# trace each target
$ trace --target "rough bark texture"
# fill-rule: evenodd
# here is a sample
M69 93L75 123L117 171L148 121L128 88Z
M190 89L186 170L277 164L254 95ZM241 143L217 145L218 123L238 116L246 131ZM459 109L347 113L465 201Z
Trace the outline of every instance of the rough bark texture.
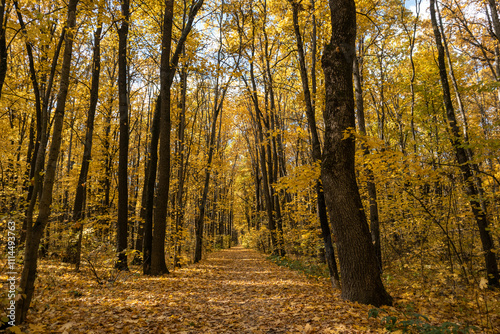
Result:
M307 70L306 68L304 50L301 33L299 28L298 15L300 3L291 2L293 10L293 23L299 59L300 74L302 83L305 104L308 123L311 135L312 154L313 162L318 163L321 159L321 146L317 130L315 115L315 110L309 87ZM319 179L316 185L318 215L322 232L325 250L325 256L328 266L333 288L340 288L340 280L336 262L335 256L328 219L324 193ZM312 79L313 83L315 80L315 75ZM314 35L313 44L316 36ZM311 72L314 73L314 67ZM312 58L315 59L315 54Z
M28 226L23 269L20 282L20 288L24 297L19 300L16 306L16 324L22 323L26 317L34 291L34 285L36 277L38 253L41 238L49 219L52 200L52 192L55 179L56 169L61 143L66 100L68 91L71 66L72 51L74 36L74 28L76 24L76 9L78 0L70 0L68 6L68 13L66 27L66 33L65 44L58 96L53 122L53 130L42 193L39 206L39 214L36 221L33 226Z
M129 135L129 129L127 75L127 44L129 25L129 0L122 0L121 7L123 17L120 28L118 30L119 41L118 52L118 86L119 108L120 121L119 126L120 130L119 141L119 155L118 178L118 205L117 234L116 238L118 258L116 265L116 269L124 270L128 270L127 257L124 251L127 249L128 227L128 157Z
M455 151L455 155L464 180L466 193L470 199L470 203L471 209L477 224L483 249L488 282L490 286L499 286L499 276L493 242L489 229L489 222L485 211L480 208L479 197L479 190L474 183L472 163L469 158L463 144L460 128L457 122L454 108L452 103L447 71L445 61L445 52L439 27L436 19L435 0L430 0L430 7L431 21L434 33L438 55L438 63L443 94L443 99L447 121L449 126L451 136L450 140Z
M325 109L324 113L325 131L325 140L321 171L326 200L337 242L342 282L342 298L376 306L392 303L392 299L383 286L378 268L369 230L356 181L354 165L355 151L354 137L343 139L345 132L355 127L352 73L352 66L355 54L356 16L354 0L330 0L332 31L331 41L325 48L322 62L325 78Z

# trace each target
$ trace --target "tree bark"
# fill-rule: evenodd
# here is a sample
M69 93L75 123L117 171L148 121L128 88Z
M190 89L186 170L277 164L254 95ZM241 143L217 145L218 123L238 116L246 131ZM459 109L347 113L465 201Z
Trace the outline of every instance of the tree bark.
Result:
M151 125L151 139L148 157L146 164L144 185L143 189L141 210L140 214L140 218L144 220L143 241L143 273L147 275L151 274L151 263L152 241L153 236L152 232L153 226L153 209L156 177L157 173L158 153L158 147L160 128L160 111L161 97L157 97L155 109Z
M129 135L129 115L127 65L127 45L130 15L129 8L129 0L122 0L121 5L122 19L120 28L118 30L119 41L118 50L118 87L120 126L119 145L118 186L118 205L117 232L116 239L118 259L115 267L120 270L128 270L127 257L125 250L127 249L128 229L128 157Z
M378 306L392 303L392 298L386 291L382 283L367 222L356 181L355 168L355 142L353 136L343 140L346 131L354 130L355 124L352 73L352 66L355 54L356 20L355 4L353 0L329 0L331 14L332 30L331 41L325 48L322 62L325 78L325 109L324 113L325 131L325 140L321 172L326 201L332 220L333 229L336 236L342 280L342 299Z
M309 87L308 76L306 67L304 49L299 26L298 16L300 3L291 1L293 13L293 23L299 59L300 74L301 78L308 123L311 135L311 142L313 163L319 163L321 160L321 146L317 130L315 115L315 110ZM325 250L325 258L328 265L331 281L333 288L340 288L340 280L336 262L335 256L328 219L324 193L319 178L315 186L317 197L317 204L318 216L322 232ZM315 42L315 30L313 30L313 45ZM312 79L313 83L315 80L315 75ZM312 68L312 74L316 68ZM315 59L315 54L313 54L313 59ZM315 27L315 21L312 26Z
M57 103L53 122L53 130L46 170L43 189L39 206L39 214L36 221L33 226L28 225L27 236L24 258L24 264L20 282L20 288L24 297L19 300L16 306L16 318L21 324L25 320L34 291L34 284L36 277L39 244L50 215L52 200L52 192L55 179L56 167L61 144L65 106L68 90L70 76L72 52L74 37L74 29L76 25L76 9L78 0L70 0L68 4L68 12L67 16L65 44Z
M165 248L166 222L169 193L170 173L170 133L171 129L170 108L170 99L171 101L169 76L170 68L170 57L172 37L173 18L174 0L166 0L163 21L162 45L160 72L160 97L161 101L160 106L160 145L158 169L159 173L158 188L156 193L152 244L151 263L151 275L159 275L169 272L165 260Z
M180 235L182 228L184 217L184 191L185 171L187 168L187 160L185 157L185 138L186 116L187 80L188 75L187 68L188 64L184 64L182 68L180 77L181 89L180 113L179 117L178 136L178 157L179 165L177 173L178 181L178 186L176 196L176 201L178 208L175 213L174 217L175 221L174 248L174 254L173 261L174 268L178 266L179 258L181 251Z

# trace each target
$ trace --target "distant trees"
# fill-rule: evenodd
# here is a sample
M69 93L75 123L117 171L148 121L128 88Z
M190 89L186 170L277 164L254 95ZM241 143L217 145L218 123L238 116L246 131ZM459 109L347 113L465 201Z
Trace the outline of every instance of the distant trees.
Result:
M25 320L33 295L36 276L39 245L45 228L49 220L53 198L53 190L55 182L56 170L62 137L62 132L70 79L71 63L75 33L74 29L76 25L76 8L79 0L70 0L67 9L67 16L65 28L65 45L59 85L59 92L57 97L53 128L50 147L39 205L39 214L34 224L30 223L27 227L27 232L23 268L19 285L21 291L24 296L19 300L16 306L16 318L21 323Z

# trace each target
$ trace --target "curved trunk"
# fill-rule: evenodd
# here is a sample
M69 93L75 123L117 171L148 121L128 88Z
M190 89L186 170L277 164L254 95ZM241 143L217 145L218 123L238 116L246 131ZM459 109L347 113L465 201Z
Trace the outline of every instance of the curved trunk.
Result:
M293 14L293 22L299 59L300 73L302 84L307 117L309 127L311 135L312 153L313 163L321 162L321 146L317 130L314 103L309 87L307 71L305 61L304 49L302 39L300 32L298 19L299 3L292 2ZM328 220L327 210L324 193L319 179L317 180L316 187L318 216L322 232L325 250L325 258L328 266L333 288L340 288L340 280L336 262L334 249L332 243L331 232ZM315 75L312 75L313 91L313 96L315 93ZM313 51L313 66L315 63L315 51ZM315 43L315 34L313 40L313 46ZM311 73L315 72L314 65ZM317 25L313 22L313 29Z
M19 300L16 306L16 319L21 323L25 320L34 291L34 285L36 277L38 254L38 250L42 236L50 215L52 200L52 192L55 179L56 167L61 144L65 107L69 84L71 65L72 51L74 36L74 28L76 24L76 9L78 0L70 0L68 6L68 13L66 27L66 33L64 53L56 109L54 115L52 137L46 169L44 183L39 206L39 214L34 225L28 227L23 269L20 282L20 288L24 297Z
M353 0L330 0L332 28L331 42L325 47L322 63L325 77L325 109L324 113L325 131L325 140L321 172L326 201L332 218L332 226L336 236L342 280L342 298L352 301L378 306L392 303L392 298L386 291L382 283L367 222L356 181L355 168L355 142L353 137L343 139L346 131L354 129L355 125L352 68L355 53L356 19L355 4Z

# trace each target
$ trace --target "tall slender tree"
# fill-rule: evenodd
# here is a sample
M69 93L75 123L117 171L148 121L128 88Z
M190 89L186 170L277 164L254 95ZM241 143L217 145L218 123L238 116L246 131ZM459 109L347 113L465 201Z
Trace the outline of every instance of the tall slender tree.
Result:
M127 66L127 50L130 14L130 4L129 0L121 0L121 24L118 30L119 43L118 48L118 87L119 109L120 122L119 123L120 132L119 141L118 191L118 207L117 230L116 238L118 258L116 268L123 270L128 270L127 257L124 251L127 249L128 229L128 158L129 136L129 112L128 89Z
M299 10L301 7L301 2L290 0L292 6L293 20L293 24L299 61L299 66L308 123L311 135L312 157L314 163L320 163L322 154L320 142L316 124L315 108L311 94L305 60L305 54L299 24ZM333 288L340 288L340 282L331 235L331 232L328 220L327 211L324 194L319 178L315 185L317 197L317 205L318 215L322 232L325 250L325 256L328 266L331 280ZM313 29L313 45L315 45L316 39L316 31ZM315 18L313 14L313 28L316 27ZM312 78L312 83L315 87L315 74ZM312 56L314 60L316 57L314 47ZM311 73L314 73L316 69L312 66ZM315 65L315 61L312 63Z
M490 233L489 228L490 223L488 219L487 214L480 206L479 200L480 190L474 182L473 165L464 146L464 140L461 134L460 128L456 118L455 111L451 96L445 57L445 50L436 15L436 4L435 0L430 0L430 6L431 22L433 29L438 56L438 64L444 103L446 117L450 132L450 139L465 185L465 191L469 199L469 203L478 228L482 245L488 282L490 286L500 286L498 267L494 250L493 240Z
M73 45L75 36L76 16L76 11L78 0L70 0L68 4L66 26L65 45L59 85L59 92L57 96L56 107L53 122L53 129L48 159L45 172L44 183L39 205L39 213L36 222L27 226L27 236L24 257L24 263L19 286L22 292L23 298L21 298L16 306L16 318L21 323L25 320L33 295L37 269L38 252L40 241L49 218L51 210L53 188L55 180L56 170L61 143L66 101L68 93Z
M184 44L191 29L195 18L203 3L203 0L199 0L193 3L189 12L187 23L182 31L174 52L170 58L172 40L173 14L175 0L166 0L163 21L162 46L160 76L160 136L159 161L158 165L159 173L158 187L156 191L154 216L150 274L157 275L169 272L165 262L165 243L167 210L169 197L170 175L170 133L171 129L170 110L170 90ZM147 191L154 191L152 188Z
M100 48L102 29L101 16L102 10L99 6L98 13L97 29L94 32L94 41L92 65L92 73L90 93L90 102L87 116L84 149L76 191L73 212L73 221L77 222L78 236L76 251L75 271L78 271L80 266L80 259L83 229L82 215L86 189L87 191L87 179L91 158L93 133L94 129L94 121L97 105L99 93L100 63Z

